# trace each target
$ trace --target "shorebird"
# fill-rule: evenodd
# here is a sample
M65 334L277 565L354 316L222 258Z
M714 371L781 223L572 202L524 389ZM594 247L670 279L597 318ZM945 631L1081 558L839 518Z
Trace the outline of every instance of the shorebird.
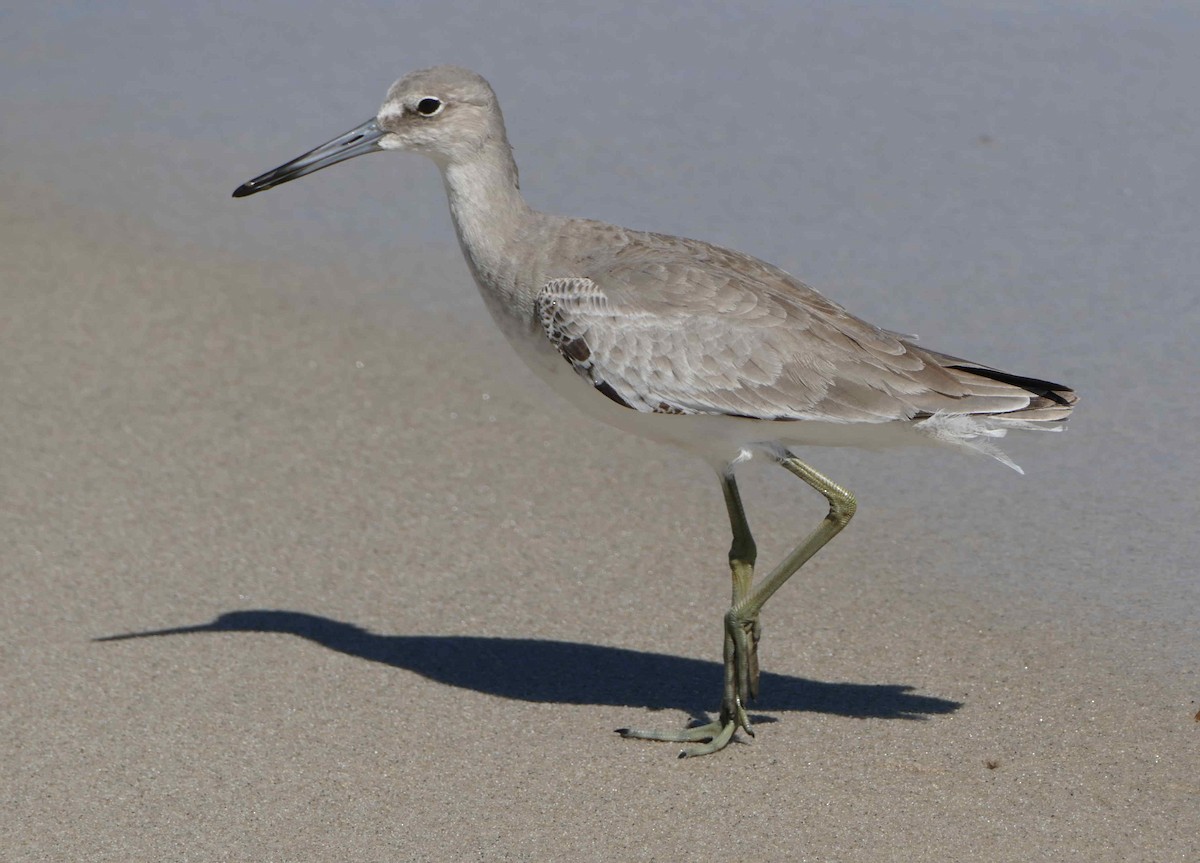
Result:
M375 118L236 189L235 198L255 194L359 155L392 150L427 154L441 171L461 249L493 318L531 369L582 411L624 430L695 453L714 466L721 483L733 536L729 554L733 599L723 618L724 684L716 720L680 730L617 729L624 737L686 743L680 758L723 750L739 728L754 736L745 706L758 693L760 613L767 600L808 560L847 525L857 508L853 495L795 456L790 448L810 445L876 448L929 443L983 453L1021 471L993 442L1010 430L1059 430L1078 399L1070 388L921 348L909 337L864 322L788 273L748 255L699 241L536 212L524 200L496 94L483 77L462 67L440 66L411 73L393 84ZM769 574L754 583L756 549L734 475L737 464L764 455L804 481L828 500L828 515Z

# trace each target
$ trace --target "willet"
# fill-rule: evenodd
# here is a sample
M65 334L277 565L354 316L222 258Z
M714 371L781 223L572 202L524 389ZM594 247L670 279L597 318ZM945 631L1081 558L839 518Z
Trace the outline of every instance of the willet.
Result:
M525 203L496 95L483 77L462 68L444 66L413 72L393 85L375 118L236 189L235 198L254 194L358 155L387 150L410 150L430 156L441 170L461 248L492 316L521 356L548 384L587 413L628 431L696 453L717 469L731 524L732 603L724 616L724 687L716 721L673 731L618 729L624 737L691 743L679 757L712 753L726 747L738 727L753 735L745 706L758 692L759 611L782 584L847 524L857 508L853 495L797 458L788 447L814 445L875 448L926 443L982 452L1020 471L992 442L1010 430L1058 429L1078 399L1067 386L1013 374L916 346L912 338L868 324L778 268L744 254L697 241L536 212ZM829 510L821 524L755 585L752 577L757 553L734 476L735 467L757 453L776 462L827 498Z

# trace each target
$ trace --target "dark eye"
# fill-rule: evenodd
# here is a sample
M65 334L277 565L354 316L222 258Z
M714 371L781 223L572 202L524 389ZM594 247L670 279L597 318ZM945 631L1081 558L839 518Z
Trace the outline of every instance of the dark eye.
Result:
M433 116L440 112L443 108L443 104L438 98L427 97L421 99L417 104L416 108L417 112L424 116Z

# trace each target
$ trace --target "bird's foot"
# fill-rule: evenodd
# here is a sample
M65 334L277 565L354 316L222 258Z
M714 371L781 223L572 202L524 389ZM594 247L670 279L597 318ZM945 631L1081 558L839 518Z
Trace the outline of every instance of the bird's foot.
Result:
M759 685L759 670L757 652L761 629L757 616L742 617L732 608L725 617L724 686L721 708L717 720L675 731L662 731L626 728L616 730L622 737L667 742L694 743L678 752L680 758L712 754L725 748L731 741L735 732L740 728L753 738L754 734L744 706L752 698L757 697Z
M678 758L685 758L711 754L724 749L731 741L735 732L739 727L750 735L754 734L743 706L736 700L730 704L723 704L718 720L673 731L662 731L628 728L617 729L617 733L626 738L670 742L693 743L679 751Z

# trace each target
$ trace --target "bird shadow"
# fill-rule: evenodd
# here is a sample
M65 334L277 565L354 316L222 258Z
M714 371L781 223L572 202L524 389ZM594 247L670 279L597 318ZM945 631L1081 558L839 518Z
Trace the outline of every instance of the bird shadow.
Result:
M699 720L714 706L722 686L723 668L715 662L613 647L550 640L451 635L378 635L355 625L312 614L281 610L247 610L224 613L208 624L114 635L92 639L101 642L197 633L255 632L292 634L346 655L411 671L435 681L509 699L536 702L683 709ZM761 695L754 707L773 711L805 711L857 718L918 719L955 712L962 703L916 693L907 685L828 682L766 672L761 674Z

